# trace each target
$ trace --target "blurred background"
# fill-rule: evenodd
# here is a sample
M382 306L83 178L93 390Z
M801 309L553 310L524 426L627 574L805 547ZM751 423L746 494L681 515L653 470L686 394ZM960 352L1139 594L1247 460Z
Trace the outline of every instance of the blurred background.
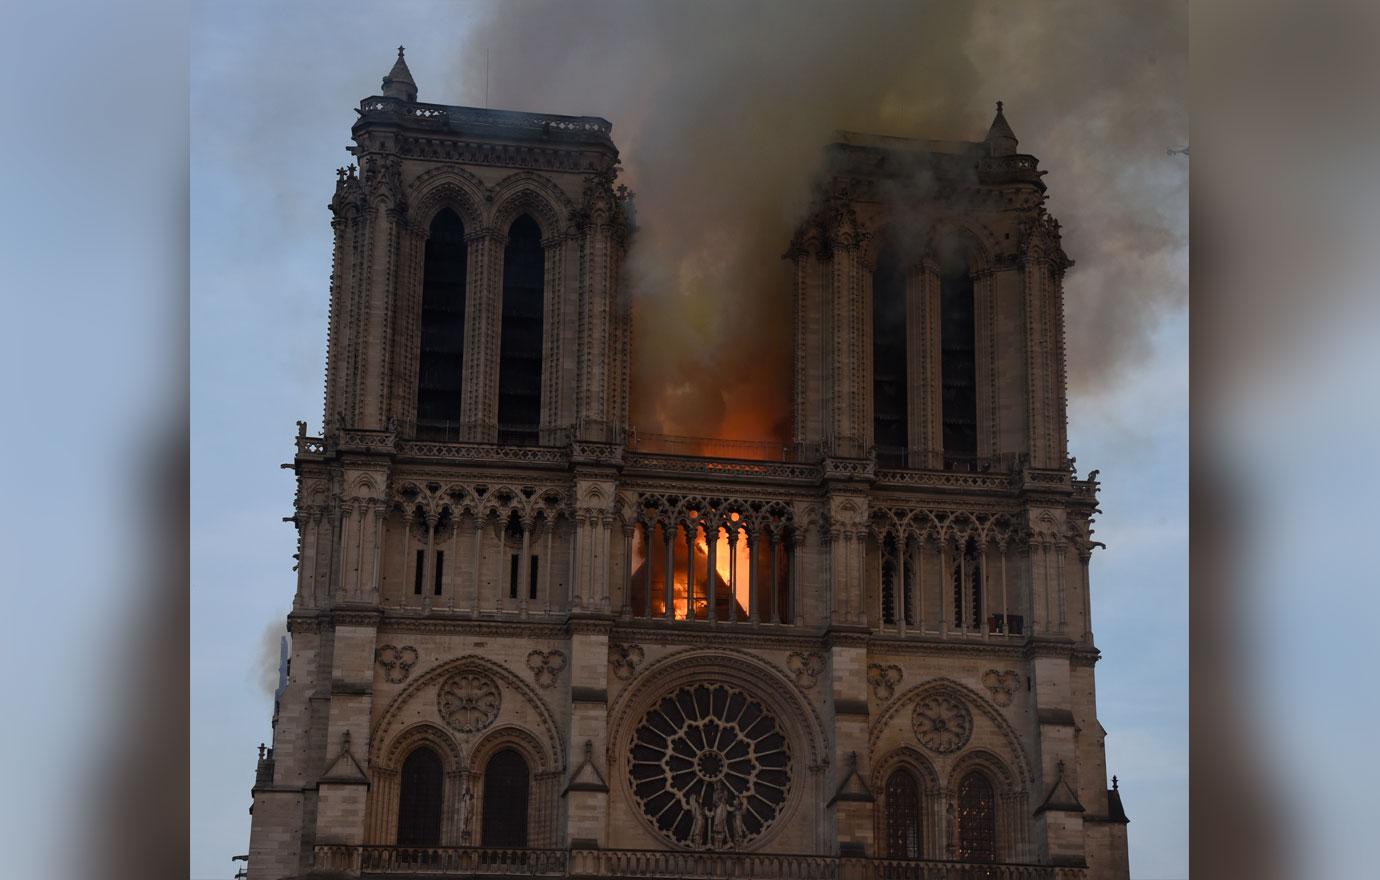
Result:
M1375 41L1380 13L1363 3L641 3L132 3L118 7L60 1L7 9L0 60L5 69L3 260L6 446L12 496L4 511L12 704L7 709L6 875L18 877L230 877L246 843L255 746L268 737L278 640L292 590L291 474L281 471L296 418L318 429L329 255L328 197L358 99L374 92L402 42L425 101L478 104L495 106L603 115L612 120L647 236L636 274L640 333L686 326L690 342L664 370L639 369L640 424L768 437L777 430L771 335L762 341L760 376L726 396L687 395L673 378L739 341L720 297L775 314L774 282L759 252L799 209L812 160L833 127L959 139L980 137L999 98L1024 148L1040 157L1069 254L1071 445L1082 470L1101 468L1104 490L1093 576L1101 720L1129 814L1133 877L1370 877L1368 805L1374 787L1376 579L1370 557L1380 339L1371 263L1380 227ZM710 234L726 203L748 235Z

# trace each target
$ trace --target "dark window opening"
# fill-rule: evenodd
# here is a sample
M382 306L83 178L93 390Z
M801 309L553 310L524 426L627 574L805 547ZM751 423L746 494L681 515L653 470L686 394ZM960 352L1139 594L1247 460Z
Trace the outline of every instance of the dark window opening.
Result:
M885 800L886 850L888 859L922 859L920 800L918 787L913 776L905 770L897 770L888 778L885 789Z
M481 846L499 848L519 848L528 846L529 768L523 757L513 749L503 749L490 758L485 770L482 816Z
M530 216L524 215L516 220L509 229L504 255L502 312L500 342L499 393L498 419L500 444L534 445L539 442L543 342L545 256L539 228Z
M509 598L517 598L519 559L519 554L513 553L510 557Z
M436 551L435 560L434 589L434 594L438 596L442 595L443 589L444 551Z
M422 747L413 751L405 760L401 771L397 837L397 844L401 846L440 846L443 793L443 768L439 757L430 748Z
M975 462L977 449L977 400L975 322L972 278L962 258L946 262L940 277L941 369L941 394L943 447L945 467L972 468Z
M970 538L966 543L961 558L954 560L952 572L953 592L953 624L955 628L963 628L966 624L973 629L980 629L982 600L981 596L982 584L981 557L975 540ZM966 579L967 595L965 600L965 575Z
M417 436L424 439L455 440L459 435L462 366L465 328L467 248L463 223L453 211L444 208L432 221L425 247L417 401Z
M974 771L967 774L960 783L958 799L959 857L960 861L988 863L996 861L995 795L991 784L982 773Z
M423 590L424 582L425 550L416 550L414 581L414 595L421 595Z
M537 599L538 589L538 577L539 557L535 555L530 557L529 580L529 593L528 598L532 600Z
M889 534L883 539L881 570L881 590L882 620L884 624L890 625L896 623L895 609L896 605L896 542L894 536Z
M873 278L873 434L879 460L886 464L904 464L908 438L907 368L906 331L906 272L896 247L888 245L881 252Z

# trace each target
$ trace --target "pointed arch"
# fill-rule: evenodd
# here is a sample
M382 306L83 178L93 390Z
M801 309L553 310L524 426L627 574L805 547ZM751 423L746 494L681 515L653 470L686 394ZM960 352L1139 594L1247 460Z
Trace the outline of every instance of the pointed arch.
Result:
M878 255L872 278L872 383L873 443L883 461L904 452L909 447L908 426L908 385L907 378L908 356L907 264L898 243L888 239Z
M544 176L528 170L510 174L492 188L491 193L493 206L489 216L489 226L501 233L506 232L517 217L524 213L531 215L541 231L541 240L551 240L564 235L566 225L562 218L568 218L575 206L559 186Z
M429 222L424 246L416 407L417 437L424 439L455 440L459 438L459 431L468 291L468 247L465 223L450 206L441 206Z
M545 338L546 260L541 227L529 212L523 211L508 226L504 249L499 356L498 422L500 444L533 445L539 443L540 434Z

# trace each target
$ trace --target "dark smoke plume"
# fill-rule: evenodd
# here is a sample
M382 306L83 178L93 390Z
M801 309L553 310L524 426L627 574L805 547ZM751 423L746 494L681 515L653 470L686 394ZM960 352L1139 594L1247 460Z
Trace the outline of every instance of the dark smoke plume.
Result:
M569 3L502 2L488 9L457 58L456 81L436 90L445 95L482 96L487 52L490 107L604 116L612 121L630 185L636 190L639 232L630 260L629 283L634 299L634 423L646 431L752 439L781 438L789 432L792 329L788 275L781 256L804 209L823 148L839 128L921 138L981 140L1001 98L1024 151L1034 152L1050 172L1051 210L1065 223L1065 247L1078 264L1067 279L1071 390L1095 393L1149 354L1151 332L1167 312L1187 302L1187 160L1165 156L1165 144L1186 141L1187 4L1104 4L624 2Z

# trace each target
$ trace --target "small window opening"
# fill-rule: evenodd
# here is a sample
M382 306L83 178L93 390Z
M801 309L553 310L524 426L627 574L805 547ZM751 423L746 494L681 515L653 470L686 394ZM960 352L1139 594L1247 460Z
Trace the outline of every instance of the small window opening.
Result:
M435 564L434 589L434 594L438 596L442 595L443 591L444 551L436 551Z
M519 554L510 554L509 598L517 598L518 582Z
M417 549L414 579L414 595L421 595L423 590L424 583L425 551Z
M538 580L539 556L533 555L530 560L529 581L529 599L534 600L537 598L538 590Z

